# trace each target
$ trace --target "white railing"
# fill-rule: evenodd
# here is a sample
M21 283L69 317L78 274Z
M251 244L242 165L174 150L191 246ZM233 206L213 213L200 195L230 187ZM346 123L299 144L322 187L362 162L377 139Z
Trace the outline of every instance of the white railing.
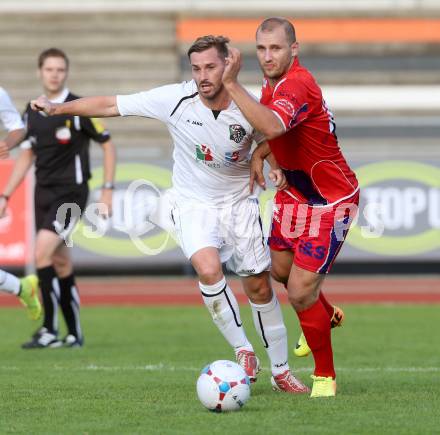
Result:
M379 85L351 85L349 86L322 86L323 95L329 107L333 110L337 111L360 112L364 111L380 113L392 112L405 113L420 113L429 112L440 113L440 85L415 85L401 86ZM259 98L261 86L246 86L248 90Z

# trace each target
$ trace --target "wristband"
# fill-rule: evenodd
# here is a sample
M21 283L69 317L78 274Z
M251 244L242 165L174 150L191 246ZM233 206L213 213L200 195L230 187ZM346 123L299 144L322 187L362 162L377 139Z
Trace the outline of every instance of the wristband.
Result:
M106 189L113 190L114 188L114 184L111 182L106 182L102 185L102 189Z

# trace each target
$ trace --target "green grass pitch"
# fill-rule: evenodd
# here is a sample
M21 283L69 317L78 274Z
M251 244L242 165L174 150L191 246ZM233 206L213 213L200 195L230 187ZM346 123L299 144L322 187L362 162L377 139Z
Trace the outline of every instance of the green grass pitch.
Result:
M271 391L267 357L254 329L249 308L245 305L241 310L247 333L265 367L253 389L250 400L240 412L216 415L202 408L196 397L195 384L200 369L207 363L217 359L233 359L232 352L212 323L204 307L94 307L87 307L82 310L86 346L82 349L21 350L19 345L29 337L33 327L20 309L0 309L0 433L47 434L230 434L429 434L440 433L440 345L439 332L440 306L381 305L345 305L346 325L333 331L336 367L338 374L338 396L334 399L311 399L306 396L293 396ZM290 363L299 377L310 384L312 358L297 359L290 352ZM283 307L291 347L298 334L298 325L291 309Z

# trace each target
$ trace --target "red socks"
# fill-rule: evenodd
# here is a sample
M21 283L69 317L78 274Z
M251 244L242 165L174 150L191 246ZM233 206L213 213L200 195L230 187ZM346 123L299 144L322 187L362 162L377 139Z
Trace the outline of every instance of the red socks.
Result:
M321 301L330 317L330 320L333 316L334 312L334 307L328 301L321 290L319 294L319 300Z
M315 369L314 374L317 376L329 377L336 378L333 361L333 355L331 341L331 329L330 316L325 306L321 300L321 292L320 297L312 306L305 310L297 313L302 329L308 344L312 351L315 362ZM326 301L329 306L331 305ZM333 314L333 306L332 311Z

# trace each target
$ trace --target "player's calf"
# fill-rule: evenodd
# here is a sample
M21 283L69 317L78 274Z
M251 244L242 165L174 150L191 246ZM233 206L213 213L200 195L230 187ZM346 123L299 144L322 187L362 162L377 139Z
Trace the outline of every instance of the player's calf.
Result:
M307 356L312 352L303 333L302 332L299 338L293 351L297 357L303 357ZM333 315L331 319L331 328L341 327L345 317L343 310L337 306L333 306L334 310Z

